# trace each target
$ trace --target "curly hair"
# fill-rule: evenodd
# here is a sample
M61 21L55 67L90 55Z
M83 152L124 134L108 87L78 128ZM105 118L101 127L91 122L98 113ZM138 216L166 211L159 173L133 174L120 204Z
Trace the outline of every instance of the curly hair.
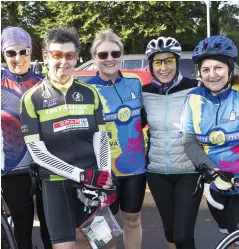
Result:
M43 40L42 47L43 52L47 51L51 43L66 43L71 42L75 45L76 51L77 52L79 53L81 49L81 44L77 31L73 28L54 28L50 30L49 30L45 39Z

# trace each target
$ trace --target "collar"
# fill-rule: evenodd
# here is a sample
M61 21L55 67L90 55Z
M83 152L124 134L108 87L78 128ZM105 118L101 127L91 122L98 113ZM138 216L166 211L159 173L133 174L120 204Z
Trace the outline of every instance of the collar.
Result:
M219 103L218 102L220 98L220 101L222 101L228 98L229 95L232 89L231 86L230 87L221 93L217 95L216 96L212 95L211 91L209 91L206 87L205 89L207 93L207 98L211 101L215 103Z
M33 71L29 69L27 73L21 75L15 74L11 72L10 71L7 67L4 71L5 71L7 77L13 81L19 83L17 82L22 82L26 81L33 76Z
M63 92L68 91L68 90L71 86L73 84L74 78L72 75L69 80L64 84L56 83L57 82L52 83L49 78L50 77L47 77L49 82L56 88L61 91Z
M158 88L160 93L164 93L170 91L170 89L171 89L176 86L181 82L182 78L183 78L181 73L180 72L179 70L174 77L171 82L167 83L162 83L155 77L152 78L152 84L156 87Z
M105 86L112 86L114 85L112 81L110 80L105 80L101 79L99 75L99 71L98 70L95 77L95 81L94 84L97 84ZM116 79L115 84L120 82L124 77L121 71L119 69L118 73L119 75Z

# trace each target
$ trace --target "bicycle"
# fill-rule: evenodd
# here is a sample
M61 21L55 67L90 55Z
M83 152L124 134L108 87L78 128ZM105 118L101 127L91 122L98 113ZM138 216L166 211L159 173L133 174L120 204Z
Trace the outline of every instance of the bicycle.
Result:
M215 248L216 249L227 249L231 246L235 244L235 242L239 242L239 230L234 231L233 233L229 234L219 242ZM239 249L239 244L238 247Z
M4 249L17 249L17 243L16 243L12 228L12 227L8 221L8 219L11 215L9 210L3 197L2 192L1 191L1 248Z
M12 220L9 224L9 218L11 218L11 214L6 202L4 199L2 191L1 192L1 249L18 249L14 234L12 227ZM32 184L30 192L30 195L34 195L36 190L36 186L37 186L39 180L37 177L36 173L36 169L32 166L31 170L19 171L17 170L6 173L2 171L1 172L1 177L5 177L17 175L25 174L29 172L31 176ZM32 244L32 249L37 249L36 245Z
M222 179L228 184L227 187L232 189L236 189L238 183L236 182L234 176L230 179L228 178L223 174L219 171L211 170L212 175L209 171L210 171L205 164L199 165L198 171L202 174L199 178L195 192L193 193L194 195L201 186L202 180L204 183L204 193L207 200L212 206L220 210L221 210L225 207L222 204L215 201L211 195L210 191L210 187L218 175ZM231 246L235 245L239 247L239 229L235 231L229 234L225 237L216 245L215 249L227 249L232 248ZM225 190L226 192L226 187ZM239 224L238 227L239 228Z

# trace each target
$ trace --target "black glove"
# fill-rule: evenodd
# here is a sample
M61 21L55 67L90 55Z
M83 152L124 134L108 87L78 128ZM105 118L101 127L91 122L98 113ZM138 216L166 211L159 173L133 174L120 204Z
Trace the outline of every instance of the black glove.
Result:
M201 164L198 166L198 170L203 176L204 182L209 183L215 182L214 183L215 185L218 189L223 190L227 190L233 187L232 179L234 178L234 174L230 172L225 172L220 170L218 171L212 170L214 169L209 169L206 164Z
M102 171L98 169L87 169L80 173L80 183L85 184L87 184L97 188L102 188L104 184L105 185L110 176L110 172L106 171Z
M234 174L230 172L218 171L212 175L215 177L214 182L215 185L218 189L223 190L228 190L233 187L232 180L234 178Z

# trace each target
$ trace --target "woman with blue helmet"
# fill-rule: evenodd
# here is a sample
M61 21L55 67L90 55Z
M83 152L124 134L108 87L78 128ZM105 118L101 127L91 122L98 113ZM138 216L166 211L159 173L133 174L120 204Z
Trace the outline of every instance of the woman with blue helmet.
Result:
M182 76L179 70L179 63L182 52L182 49L179 43L175 38L161 36L156 39L151 40L148 44L146 50L146 55L149 61L149 66L152 77L152 83L143 86L142 93L144 109L144 116L147 120L149 127L149 149L147 155L147 182L162 219L168 249L195 249L194 234L194 229L203 190L200 190L196 195L192 196L197 184L199 174L195 171L195 167L184 151L184 147L179 133L180 129L180 119L186 95L193 89L197 87L198 81L194 79L190 79Z
M239 81L238 76L234 75L234 62L236 62L238 57L238 52L234 43L229 39L223 36L212 36L201 41L194 50L192 58L198 69L200 77L202 81L202 85L188 94L185 104L184 111L182 117L182 128L185 151L196 166L205 165L210 169L219 170L229 178L234 177L235 186L225 192L219 191L220 186L216 185L211 187L211 193L214 199L224 205L224 210L217 210L209 204L209 208L213 216L218 223L219 227L226 229L230 232L238 229L239 217L239 156Z

